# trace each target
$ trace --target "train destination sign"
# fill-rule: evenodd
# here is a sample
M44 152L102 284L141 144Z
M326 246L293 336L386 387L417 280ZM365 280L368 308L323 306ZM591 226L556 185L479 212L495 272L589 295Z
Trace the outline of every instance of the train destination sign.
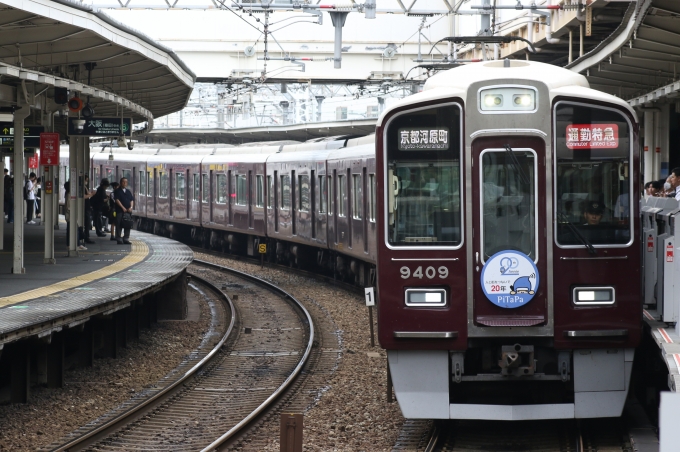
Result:
M528 303L537 293L539 285L539 272L532 259L525 254L514 250L505 250L497 253L490 257L482 269L481 278L482 289L487 298L494 304L502 308L518 308Z
M24 129L24 148L38 148L40 145L40 133L44 132L44 126L26 126ZM13 148L14 144L14 124L10 122L0 122L0 147L5 148Z
M121 117L96 117L85 120L82 129L77 128L75 121L79 118L69 118L68 125L68 135L93 136L97 136L114 137L123 135L128 137L132 137L132 127L131 118L124 118L121 132Z
M437 128L401 128L398 130L399 134L399 142L398 149L401 151L417 151L421 150L426 151L440 151L449 149L449 129L445 127Z
M619 144L618 124L569 124L566 128L566 146L570 149L613 149L618 148Z

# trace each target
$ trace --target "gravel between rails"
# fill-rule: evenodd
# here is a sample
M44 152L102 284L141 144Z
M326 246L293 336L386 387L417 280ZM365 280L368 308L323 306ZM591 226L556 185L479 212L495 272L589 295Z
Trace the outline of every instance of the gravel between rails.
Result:
M121 357L117 359L96 359L92 368L81 368L65 371L65 384L63 389L49 389L42 387L32 387L28 405L0 405L0 451L34 451L46 446L59 439L66 433L83 425L115 408L135 394L153 385L175 368L193 351L197 348L210 325L210 311L204 299L192 290L187 290L187 298L199 302L200 316L199 321L163 321L140 331L140 339L129 343L127 349L121 349Z
M337 327L343 352L338 367L329 377L324 388L319 388L317 401L304 411L304 451L336 451L369 452L392 451L404 421L397 403L388 404L386 400L386 353L377 346L371 348L367 309L362 297L339 288L329 287L316 280L257 265L231 259L195 252L196 259L204 260L256 275L273 283L287 291L303 303L310 312L320 311L316 304L329 314ZM258 436L265 438L265 445L260 440L253 444L243 443L235 450L278 452L280 448L279 441L279 418L267 422L259 429Z

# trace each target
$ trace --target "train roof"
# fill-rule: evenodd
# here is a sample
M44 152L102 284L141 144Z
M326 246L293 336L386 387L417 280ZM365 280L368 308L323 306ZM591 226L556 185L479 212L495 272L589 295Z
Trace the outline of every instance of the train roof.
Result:
M449 97L456 97L467 98L467 90L471 84L486 81L493 83L500 79L516 79L520 84L522 80L536 81L545 84L550 91L550 99L562 95L580 97L616 104L626 108L633 116L637 118L635 113L628 103L621 99L603 92L591 89L585 76L567 69L552 65L533 61L510 60L510 67L505 67L503 59L491 61L466 64L450 70L440 72L428 79L423 88L423 92L407 97L392 105L382 113L377 122L377 126L381 125L386 115L394 109L412 104L435 100Z

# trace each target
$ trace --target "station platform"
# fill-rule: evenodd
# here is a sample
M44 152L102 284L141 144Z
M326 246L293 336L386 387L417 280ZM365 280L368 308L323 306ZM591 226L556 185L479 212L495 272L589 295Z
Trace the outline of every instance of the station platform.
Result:
M132 230L130 240L132 245L120 245L106 237L98 238L93 230L90 237L96 243L87 245L87 251L80 251L78 257L68 257L66 245L66 224L61 224L59 230L55 231L55 252L56 264L43 264L44 230L42 225L24 225L25 243L24 267L26 274L12 274L12 224L5 223L4 234L4 249L0 253L0 350L8 343L34 336L40 338L84 323L94 316L105 316L130 306L131 301L157 291L179 277L193 259L193 252L186 246L172 240Z

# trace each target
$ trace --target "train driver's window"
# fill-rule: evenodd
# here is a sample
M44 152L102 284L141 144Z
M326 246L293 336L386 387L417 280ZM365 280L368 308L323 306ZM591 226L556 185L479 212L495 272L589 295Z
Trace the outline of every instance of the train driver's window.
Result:
M482 189L480 194L483 219L482 229L483 257L484 262L497 252L508 249L516 249L536 260L536 211L537 207L536 196L536 156L533 150L516 148L511 151L503 149L484 150L481 155L481 173Z
M227 193L227 178L225 174L219 174L216 176L217 188L216 199L216 203L221 204L226 204L227 196L226 191Z
M168 196L168 176L166 172L160 172L159 176L160 180L159 198L167 198Z
M556 216L556 241L559 246L581 248L589 245L625 245L631 243L633 223L630 218L633 200L630 195L633 189L630 174L632 151L631 126L622 113L613 109L561 101L554 106L555 142L555 169L556 191L555 196Z
M456 247L462 244L462 228L460 178L460 153L461 109L457 103L442 106L406 112L395 117L388 122L386 133L385 161L387 166L385 192L387 239L389 245L427 247L436 246Z
M281 175L281 209L289 209L291 202L290 198L291 192L291 188L290 175Z
M204 173L201 175L202 181L202 202L204 203L208 203L210 199L210 185L209 178L208 174Z

